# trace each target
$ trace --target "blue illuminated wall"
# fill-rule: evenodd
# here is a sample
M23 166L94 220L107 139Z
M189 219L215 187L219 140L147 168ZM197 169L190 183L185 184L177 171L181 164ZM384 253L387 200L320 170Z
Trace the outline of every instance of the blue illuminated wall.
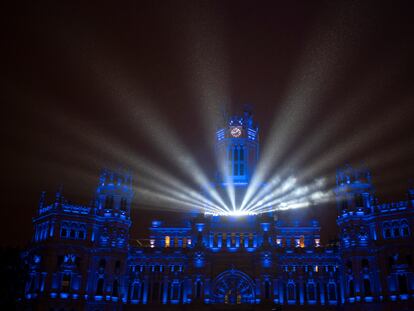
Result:
M58 310L62 308L80 310L127 310L147 308L152 311L154 306L192 304L201 309L211 304L251 304L267 306L273 305L327 308L340 306L350 310L364 308L368 310L393 309L395 304L405 307L414 304L413 243L412 233L414 222L414 189L410 188L405 200L389 203L378 203L370 173L348 166L337 171L336 193L338 214L337 222L339 231L338 241L328 243L321 241L319 221L286 221L272 213L239 217L189 214L188 219L180 224L157 220L151 221L148 239L130 240L131 217L130 212L133 196L131 175L104 170L101 174L92 203L84 206L67 202L60 190L51 199L42 193L37 214L33 221L34 231L32 243L26 254L29 270L24 299L40 309ZM228 118L228 124L217 132L217 151L226 154L227 166L232 169L232 182L244 185L248 183L258 158L258 129L248 111L242 116ZM227 183L221 176L218 183L225 189Z

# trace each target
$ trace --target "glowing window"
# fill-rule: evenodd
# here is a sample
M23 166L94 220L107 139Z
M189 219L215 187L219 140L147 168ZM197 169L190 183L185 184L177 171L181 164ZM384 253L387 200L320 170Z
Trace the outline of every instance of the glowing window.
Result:
M236 234L235 233L231 233L231 246L235 246L236 242Z
M279 246L283 245L282 244L282 240L279 238L277 239L276 240L276 244Z
M315 265L314 267L314 271L317 272L318 272L319 268L318 265Z
M251 247L253 246L253 234L251 233L249 233L248 238L248 246Z
M315 247L320 247L320 239L315 239Z
M170 236L165 236L165 247L170 247Z
M299 247L304 248L305 246L304 236L302 236L304 235L300 236L299 243Z

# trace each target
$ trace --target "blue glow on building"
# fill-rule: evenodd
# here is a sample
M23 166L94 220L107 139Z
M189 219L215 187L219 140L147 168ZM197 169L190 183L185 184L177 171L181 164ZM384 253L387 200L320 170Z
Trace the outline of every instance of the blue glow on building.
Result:
M321 243L319 222L282 221L273 213L235 217L201 214L188 214L188 220L178 226L157 220L151 222L149 239L130 243L130 214L133 195L132 180L130 174L105 171L100 176L93 204L85 206L68 203L59 190L48 204L46 195L42 192L37 215L34 219L34 232L32 246L26 253L30 268L25 295L26 299L40 304L43 309L57 309L63 305L85 310L120 310L127 305L128 310L144 305L161 304L166 305L193 304L202 309L203 304L264 304L274 304L317 307L346 305L350 310L365 305L381 305L391 308L393 303L412 305L414 294L413 248L412 235L414 220L414 190L409 188L407 200L378 204L369 172L347 166L337 172L336 194L338 215L339 243L325 244ZM232 116L216 133L218 154L226 159L231 181L235 185L236 201L245 192L259 157L259 130L250 112L246 111L242 116ZM219 173L215 185L218 192L226 190L229 180Z

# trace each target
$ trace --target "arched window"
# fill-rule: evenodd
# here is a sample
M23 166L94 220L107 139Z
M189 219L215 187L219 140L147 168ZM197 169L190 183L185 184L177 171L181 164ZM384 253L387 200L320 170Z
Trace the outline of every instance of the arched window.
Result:
M363 282L364 288L365 297L366 296L372 296L371 287L371 283L369 279L367 278L365 278Z
M348 272L348 273L352 273L353 268L352 267L352 263L349 259L349 261L347 261L346 265Z
M365 258L361 260L361 265L363 269L369 269L369 263L368 259Z
M350 297L354 297L355 295L355 291L354 280L352 279L350 280L349 281L349 295Z
M66 238L67 236L67 229L64 227L62 227L61 230L61 237Z
M104 280L103 278L99 278L97 282L96 293L96 295L98 295L102 296L103 294Z
M328 285L328 300L333 301L335 301L337 299L336 296L336 287L335 283L331 282Z
M101 258L99 262L99 268L104 270L106 265L106 260L103 258Z
M398 237L400 236L400 232L399 223L396 221L392 223L392 229L393 237Z
M120 204L120 210L122 211L126 211L127 205L127 200L124 198L122 198Z
M201 281L199 280L196 281L195 292L195 297L196 299L200 299L201 297Z
M154 302L158 302L159 292L160 285L159 282L154 282L152 286L152 294L151 298L152 300L150 301Z
M358 207L362 207L364 206L363 202L363 198L361 194L356 194L355 197L355 206Z
M83 240L84 238L85 240L85 232L82 230L81 229L78 233L78 238Z
M410 231L408 223L406 220L403 220L401 223L401 236L406 237L410 236Z
M132 285L131 296L131 300L138 300L139 294L139 285L141 285L137 282L134 282Z
M113 282L112 293L112 297L118 297L119 291L119 283L117 279L116 278Z
M71 274L69 271L68 273L64 273L62 277L61 288L62 292L68 292L70 288L71 278Z
M105 200L105 209L112 209L113 207L113 197L111 196L107 196Z
M287 286L287 296L288 300L295 300L295 284L293 282L289 282Z
M265 299L270 299L270 283L267 279L267 281L265 281Z
M391 233L391 228L389 223L388 222L384 222L383 225L383 234L384 238L391 238L392 234Z
M119 274L121 266L121 262L122 261L118 260L115 262L114 271L114 272Z
M405 274L399 274L398 277L398 282L400 294L406 294L408 293L407 278Z
M76 233L75 229L72 228L70 231L70 238L72 238L72 239L76 237Z
M314 283L313 282L309 282L307 285L307 292L308 300L316 300L316 288Z
M348 207L348 203L346 198L343 198L341 202L340 201L341 206L341 210L343 211L347 211Z

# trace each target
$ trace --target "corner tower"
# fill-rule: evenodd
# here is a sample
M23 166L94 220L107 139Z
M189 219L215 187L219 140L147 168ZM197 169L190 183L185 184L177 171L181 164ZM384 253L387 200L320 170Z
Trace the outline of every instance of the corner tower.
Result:
M253 172L258 161L259 153L259 145L258 126L254 123L251 109L245 108L243 115L236 115L226 118L225 122L221 128L216 133L216 152L221 168L218 174L218 183L224 186L231 184L238 186L244 186L249 183Z

